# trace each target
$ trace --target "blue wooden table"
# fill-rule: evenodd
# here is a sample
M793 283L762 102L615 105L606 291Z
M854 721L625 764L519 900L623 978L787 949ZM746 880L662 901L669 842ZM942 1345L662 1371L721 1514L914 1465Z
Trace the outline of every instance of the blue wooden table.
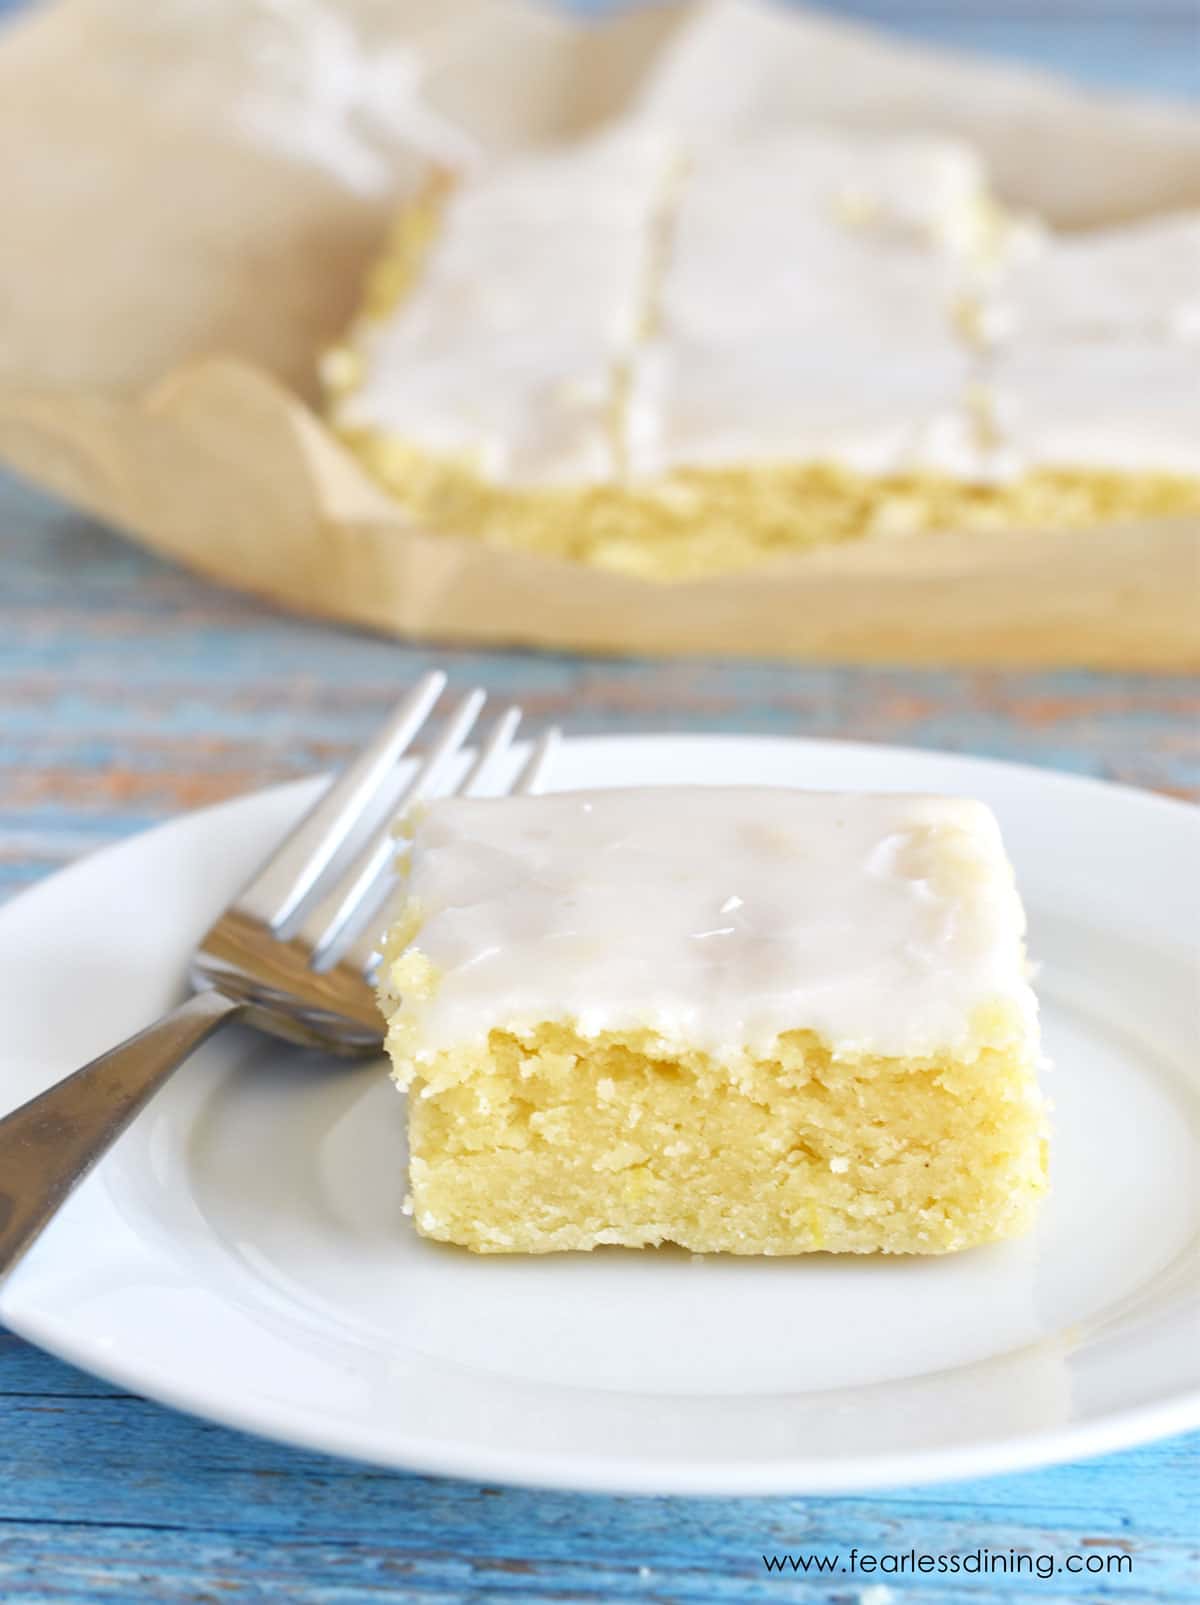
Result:
M1025 1475L859 1498L742 1500L626 1499L531 1493L383 1473L280 1448L176 1415L70 1370L0 1331L0 1601L461 1601L492 1600L817 1601L883 1605L888 1599L1200 1601L1200 1434L1089 1463ZM560 718L574 731L739 729L888 741L1016 758L1195 797L1200 795L1200 700L1194 680L1079 673L939 672L690 662L659 664L405 646L279 615L185 575L0 477L0 897L84 852L188 808L330 765L360 741L403 684L431 661L522 701L536 719ZM980 4L861 2L852 8L919 33L1077 68L1084 77L1200 93L1200 13L1192 0L1066 0ZM1028 1551L1060 1568L1046 1580L928 1579L767 1572L764 1553L831 1557L855 1547L881 1555ZM1127 1557L1121 1573L1065 1571L1068 1557Z

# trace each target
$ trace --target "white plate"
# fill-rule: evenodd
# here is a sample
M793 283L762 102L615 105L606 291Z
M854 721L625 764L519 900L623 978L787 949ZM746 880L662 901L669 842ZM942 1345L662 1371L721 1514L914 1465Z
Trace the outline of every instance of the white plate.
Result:
M346 1069L232 1030L204 1048L145 1113L0 1289L0 1318L32 1341L123 1386L237 1427L386 1465L520 1483L640 1492L825 1492L988 1472L1108 1450L1200 1423L1200 1176L1193 970L1198 814L1164 799L1019 767L878 747L778 740L652 737L571 742L556 763L557 787L685 781L933 791L981 796L998 811L1030 913L1056 1105L1052 1195L1033 1239L941 1259L696 1260L671 1250L522 1259L478 1258L418 1239L402 1215L404 1108L378 1063ZM189 816L89 859L26 894L0 914L0 1107L12 1106L161 1011L177 997L189 945L314 792L302 783Z

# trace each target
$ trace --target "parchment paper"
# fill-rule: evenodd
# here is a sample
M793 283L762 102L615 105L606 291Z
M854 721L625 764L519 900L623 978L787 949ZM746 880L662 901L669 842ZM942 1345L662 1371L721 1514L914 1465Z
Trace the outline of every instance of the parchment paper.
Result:
M1182 519L1064 533L940 535L821 548L744 574L672 586L662 586L423 532L359 469L314 415L316 355L352 314L363 270L394 207L434 157L468 167L497 153L572 136L616 117L664 120L717 137L803 121L964 133L982 148L1004 197L1070 227L1200 203L1200 118L1190 110L1083 92L1041 75L912 48L814 13L737 0L663 6L591 26L514 0L59 0L0 29L0 461L202 572L294 607L413 636L653 653L686 651L859 660L1074 663L1178 667L1200 663L1200 520Z

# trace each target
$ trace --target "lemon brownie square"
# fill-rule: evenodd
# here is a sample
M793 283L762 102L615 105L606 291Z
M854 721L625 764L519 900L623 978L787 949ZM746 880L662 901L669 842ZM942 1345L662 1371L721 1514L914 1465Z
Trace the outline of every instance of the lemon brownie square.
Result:
M1184 216L1065 236L1009 212L993 198L979 154L956 139L807 128L719 144L640 124L459 174L440 174L402 211L343 344L324 363L331 422L370 473L427 529L666 582L726 573L822 544L966 530L1087 528L1098 522L1200 511L1194 399L1196 218Z
M994 817L978 802L912 796L842 795L753 788L662 787L434 803L413 828L405 910L386 941L381 994L396 1082L408 1092L411 1205L420 1233L488 1254L676 1244L697 1252L786 1255L815 1251L938 1254L1025 1232L1045 1187L1045 1132L1035 1000L1027 978L1023 911Z
M956 442L970 365L949 311L961 290L985 188L976 156L957 141L805 131L720 152L646 127L506 161L438 185L402 214L355 324L325 365L331 422L367 468L427 529L667 580L738 568L784 549L871 532L892 480L941 469L944 436Z
M1179 486L1200 487L1200 214L1179 214L1076 235L1047 236L1039 249L1013 264L995 299L996 325L977 388L978 413L1018 494L1023 483L1064 504L1091 505L1097 515L1126 508L1133 486L1143 514L1197 511L1200 499L1178 500Z

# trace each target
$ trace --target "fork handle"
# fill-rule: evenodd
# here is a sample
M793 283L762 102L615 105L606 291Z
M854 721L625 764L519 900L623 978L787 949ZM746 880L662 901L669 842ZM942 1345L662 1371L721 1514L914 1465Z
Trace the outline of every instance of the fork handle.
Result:
M210 989L197 993L156 1022L62 1080L0 1120L0 1275L11 1269L76 1186L186 1057L222 1024L240 1012L243 1006Z

